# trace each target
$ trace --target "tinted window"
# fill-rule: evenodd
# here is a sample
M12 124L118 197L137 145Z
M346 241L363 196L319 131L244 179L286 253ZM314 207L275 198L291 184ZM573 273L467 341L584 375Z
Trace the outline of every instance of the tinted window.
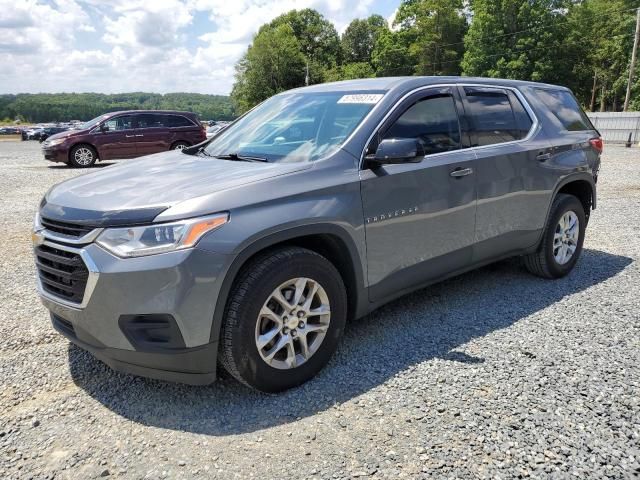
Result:
M166 126L171 127L180 127L193 126L193 123L185 117L177 115L167 115L166 120Z
M562 124L566 130L572 131L595 130L587 116L582 110L571 93L567 91L559 90L536 89L536 93L540 100L549 108L551 112Z
M453 97L447 94L428 97L419 101L407 109L389 129L384 135L383 139L398 138L415 138L420 140L423 144L427 155L453 150L460 148L460 131L457 113Z
M103 123L108 127L110 131L127 130L133 128L133 116L127 115L125 116L121 116L110 119Z
M510 100L510 95L505 91L482 89L477 89L466 87L465 92L473 119L475 139L475 146L489 145L519 140L526 136L532 125L532 121L515 95L510 94L516 103L514 109Z
M138 128L157 128L164 127L163 119L163 115L153 114L142 114L137 116Z

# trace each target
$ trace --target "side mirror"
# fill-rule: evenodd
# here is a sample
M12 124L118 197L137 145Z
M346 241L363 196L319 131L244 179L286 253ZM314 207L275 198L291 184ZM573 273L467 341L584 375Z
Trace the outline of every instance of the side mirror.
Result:
M101 124L100 127L100 131L103 132L108 132L109 130L109 126L105 124Z
M365 159L369 168L377 168L383 165L388 164L418 163L422 161L426 153L422 144L418 139L412 138L400 138L396 139L385 139L381 141L374 155L368 155Z

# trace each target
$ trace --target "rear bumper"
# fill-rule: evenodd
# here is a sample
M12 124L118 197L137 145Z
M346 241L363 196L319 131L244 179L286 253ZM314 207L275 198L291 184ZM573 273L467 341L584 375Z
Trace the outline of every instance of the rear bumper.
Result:
M77 346L89 352L98 359L113 369L119 372L166 381L196 385L206 385L215 381L216 377L215 367L212 371L207 371L206 366L215 366L215 361L217 350L217 343L212 343L192 348L164 349L153 352L143 352L112 348L106 347L81 328L52 313L51 318L54 329L64 336Z

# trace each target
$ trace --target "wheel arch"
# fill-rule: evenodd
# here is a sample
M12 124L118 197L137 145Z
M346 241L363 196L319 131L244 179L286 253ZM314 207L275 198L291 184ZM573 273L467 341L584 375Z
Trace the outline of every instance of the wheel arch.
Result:
M330 224L316 224L297 227L264 236L248 244L236 256L227 271L216 300L210 338L211 342L218 342L227 301L238 275L245 266L259 255L271 250L289 246L297 246L314 251L325 257L336 267L343 279L347 290L348 308L348 318L356 318L367 312L367 297L364 279L364 273L361 265L359 253L354 241L344 229L336 225Z
M591 174L584 172L580 172L569 175L560 180L556 186L550 198L545 217L545 221L544 225L548 223L553 203L558 195L564 193L576 196L581 202L584 208L586 218L588 220L591 210L596 209L596 184ZM542 240L544 230L543 226L537 241L531 248L527 249L527 252L530 253L537 250Z

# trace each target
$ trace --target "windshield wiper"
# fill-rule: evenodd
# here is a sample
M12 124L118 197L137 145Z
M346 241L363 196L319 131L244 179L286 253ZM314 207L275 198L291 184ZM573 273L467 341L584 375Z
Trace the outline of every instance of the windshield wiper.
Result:
M221 159L226 160L237 161L260 162L268 162L268 159L262 157L250 156L240 155L237 153L229 153L231 154L217 155L209 155Z
M210 154L206 151L205 147L200 147L196 153L198 155L203 155L209 157L214 157L214 156Z

